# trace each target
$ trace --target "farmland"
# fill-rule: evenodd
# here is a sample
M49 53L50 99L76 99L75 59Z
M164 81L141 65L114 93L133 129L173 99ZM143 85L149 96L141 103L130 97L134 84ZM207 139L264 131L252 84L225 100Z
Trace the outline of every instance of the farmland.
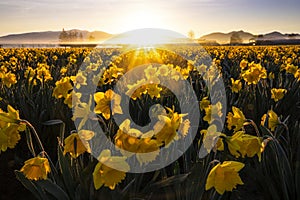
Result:
M0 48L0 158L11 153L14 159L15 178L19 181L38 199L52 198L57 199L82 199L88 196L92 199L129 199L133 198L150 199L287 199L299 199L300 173L300 88L300 46L211 46L202 48L198 46L172 46L167 47L127 50L116 48Z

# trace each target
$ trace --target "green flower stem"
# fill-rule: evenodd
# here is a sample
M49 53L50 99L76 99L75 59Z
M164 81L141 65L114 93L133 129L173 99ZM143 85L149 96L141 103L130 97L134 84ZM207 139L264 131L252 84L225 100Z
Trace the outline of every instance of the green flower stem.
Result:
M31 123L29 121L25 120L20 120L21 123L25 123L31 130L30 132L32 132L36 139L41 150L41 152L45 152L43 145L35 129Z
M246 120L250 122L250 123L254 128L257 136L260 137L261 137L261 135L257 127L257 126L253 120L249 119Z

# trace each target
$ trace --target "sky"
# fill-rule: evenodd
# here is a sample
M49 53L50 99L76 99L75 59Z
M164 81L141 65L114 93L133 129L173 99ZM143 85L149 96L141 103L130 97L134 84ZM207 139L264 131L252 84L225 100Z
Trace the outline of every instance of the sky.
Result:
M50 0L0 0L0 36L10 34L40 31L52 31L75 29L94 31L95 30L104 31L112 34L116 34L140 28L162 28L178 32L185 35L192 29L197 37L213 32L228 32L236 30L242 30L256 34L260 34L275 31L279 31L285 33L300 33L300 0Z

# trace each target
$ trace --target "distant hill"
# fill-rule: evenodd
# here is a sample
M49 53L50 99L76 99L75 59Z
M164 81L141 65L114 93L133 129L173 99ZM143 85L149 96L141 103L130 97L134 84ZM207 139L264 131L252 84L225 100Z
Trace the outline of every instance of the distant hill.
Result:
M300 39L300 35L298 34L283 34L277 31L276 31L263 35L258 35L257 39L260 40L281 40L296 39Z
M201 37L199 40L204 41L202 40L210 41L214 41L220 44L226 44L230 43L230 39L233 34L236 33L240 36L239 37L243 40L243 43L248 43L250 39L254 37L254 35L250 33L242 31L233 31L228 33L224 33L218 32L209 34Z
M56 44L60 42L60 36L62 32L63 31L46 31L44 32L34 32L17 34L13 34L5 36L0 37L0 44L16 44L41 43L54 43ZM74 41L72 40L69 42L96 42L105 40L113 36L114 35L101 31L97 31L89 32L89 31L73 29L74 30L69 30L65 32L68 33L72 32L77 34L78 39ZM81 34L82 38L79 37Z
M294 33L296 34L283 34L277 31L265 34L255 35L247 32L241 31L231 31L233 32L226 33L222 33L218 32L209 34L201 37L200 36L199 41L204 42L204 41L209 42L216 42L220 44L228 44L230 43L230 39L233 34L236 34L242 39L243 43L248 43L252 40L253 41L263 42L267 41L267 43L274 43L274 44L278 43L279 40L281 44L282 43L294 43L294 41L300 40L300 34Z
M88 43L95 43L106 40L115 35L113 35L102 31L94 31L92 32L84 30L73 29L71 30L66 30L67 35L73 35L72 39L64 40L60 40L62 31L54 31L34 32L18 34L12 34L5 36L0 37L0 45L11 44L52 44L56 45L60 43L81 43L79 42ZM198 42L203 45L216 45L229 44L231 39L232 35L237 36L241 39L244 44L255 42L257 44L300 44L300 34L296 33L288 34L284 34L277 31L265 34L255 35L251 33L240 30L241 31L234 31L227 33L217 32L205 35L197 39ZM179 39L176 41L180 43L181 42L186 40L183 39Z

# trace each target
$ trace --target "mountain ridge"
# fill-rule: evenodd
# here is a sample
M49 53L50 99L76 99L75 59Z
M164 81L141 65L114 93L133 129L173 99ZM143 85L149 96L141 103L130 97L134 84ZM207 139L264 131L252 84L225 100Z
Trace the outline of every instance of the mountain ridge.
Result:
M71 40L65 41L60 40L60 36L63 31L50 31L30 32L15 34L11 34L0 37L0 44L7 44L11 43L15 44L24 43L56 43L54 44L65 42L94 42L103 41L115 35L102 31L91 31L75 29L71 29L71 30L64 31L69 34L73 32L77 34L77 39L74 41ZM222 44L229 44L231 38L233 34L238 35L244 44L250 43L251 40L260 41L284 40L293 39L300 40L300 33L292 33L288 34L277 31L273 31L269 33L261 34L257 35L241 30L237 31L232 31L227 33L219 32L214 32L200 37L195 39L201 43Z
M242 30L238 31L233 31L226 33L219 32L215 32L202 36L198 39L201 42L211 42L213 41L220 44L229 44L232 36L233 34L237 34L240 38L242 41L242 43L250 43L252 39L253 40L263 41L278 40L298 39L300 39L300 34L298 33L284 34L278 31L273 31L269 33L261 34L257 35L247 32L245 32Z
M54 43L65 42L60 40L60 36L63 31L41 31L39 32L30 32L15 34L11 34L3 36L0 37L0 44L13 43ZM77 35L77 39L73 41L67 41L70 42L76 42L81 41L85 42L90 41L102 41L107 39L113 36L112 34L102 31L91 31L75 29L71 29L71 30L64 31L68 34L72 33L76 33ZM82 38L80 39L79 35L82 35Z

